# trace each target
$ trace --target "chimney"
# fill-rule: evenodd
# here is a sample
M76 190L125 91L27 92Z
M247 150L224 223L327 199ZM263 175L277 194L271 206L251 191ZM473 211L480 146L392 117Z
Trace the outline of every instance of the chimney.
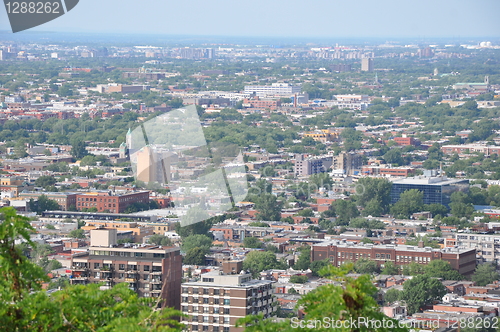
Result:
M421 239L418 243L418 248L424 248L424 243Z

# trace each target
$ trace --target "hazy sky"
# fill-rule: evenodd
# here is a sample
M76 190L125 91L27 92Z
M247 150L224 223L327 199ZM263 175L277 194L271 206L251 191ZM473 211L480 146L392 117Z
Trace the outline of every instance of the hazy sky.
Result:
M441 37L500 36L500 0L302 0L257 0L249 1L227 0L181 0L80 0L79 4L66 15L29 31L45 31L127 33L131 32L185 35L248 36L329 37L417 37L424 38ZM10 30L5 9L0 9L0 30Z

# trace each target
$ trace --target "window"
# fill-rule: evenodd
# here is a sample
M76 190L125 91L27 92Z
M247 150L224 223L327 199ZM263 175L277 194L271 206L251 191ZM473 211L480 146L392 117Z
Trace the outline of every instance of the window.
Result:
M229 324L230 322L230 318L228 317L224 317L224 324Z
M194 294L198 294L198 288L192 288L193 295Z
M224 310L224 314L227 315L229 315L230 311L230 309L229 308L225 308Z
M208 304L209 303L209 299L207 298L203 298L203 302L204 304Z
M188 302L188 297L182 297L182 302Z
M183 287L182 289L182 293L186 293L184 294L188 293L188 288L187 287Z
M224 305L230 305L230 299L224 299Z
M220 292L219 289L214 289L214 295L219 295Z
M192 325L192 331L198 331L198 325ZM194 322L194 319L193 320Z
M119 264L119 270L124 270L125 268L125 264Z
M203 327L203 331L208 331L208 326L204 325Z
M209 289L205 288L203 290L203 294L207 295L208 293L209 295Z
M205 306L203 309L204 314L205 313L209 313L209 307Z
M219 327L217 326L213 326L213 332L219 332Z
M219 308L215 307L213 310L214 315L215 314L218 314L219 312Z
M203 316L203 321L204 323L208 323L209 321L209 317L207 316Z
M219 304L219 299L214 299L214 304Z
M198 311L198 306L193 306L192 309L193 309L193 313L197 313Z

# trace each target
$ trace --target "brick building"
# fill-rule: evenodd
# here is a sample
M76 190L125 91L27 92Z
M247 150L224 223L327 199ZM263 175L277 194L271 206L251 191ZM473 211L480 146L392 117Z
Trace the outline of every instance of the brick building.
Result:
M152 245L145 245L133 246L116 244L117 234L116 230L92 230L91 235L91 244L88 255L74 258L70 278L71 284L104 283L101 289L108 289L119 283L127 282L130 289L134 290L140 297L154 297L163 299L160 303L162 307L172 307L180 311L180 295L182 276L182 258L179 247L164 247Z
M98 212L122 213L131 205L135 203L149 204L149 191L134 192L130 192L123 194L114 194L110 191L104 191L102 192L94 192L77 194L76 199L76 206L77 210L96 208Z
M263 314L266 319L277 309L273 304L273 296L272 281L252 279L251 275L247 273L227 275L217 271L201 274L201 280L197 282L190 282L182 284L182 295L181 304L183 313L189 315L180 322L185 323L187 331L230 332L245 331L242 327L236 329L235 324L237 320L251 314Z
M427 265L431 260L443 260L449 262L452 268L456 270L463 275L469 275L473 273L476 267L476 253L475 249L446 248L442 249L436 249L428 247L424 247L401 245L390 245L356 244L340 241L333 241L316 244L312 246L311 255L312 262L328 258L335 266L339 266L345 262L354 262L359 259L364 258L376 261L382 267L386 262L391 261L398 266L405 265L414 262Z

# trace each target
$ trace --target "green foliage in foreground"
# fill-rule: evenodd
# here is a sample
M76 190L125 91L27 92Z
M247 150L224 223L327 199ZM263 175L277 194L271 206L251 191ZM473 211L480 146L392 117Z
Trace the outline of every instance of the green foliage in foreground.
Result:
M298 302L298 306L303 307L306 314L302 324L295 318L276 323L270 319L263 319L262 315L248 316L237 321L237 326L244 326L246 332L281 332L304 331L335 331L339 332L356 331L397 332L410 331L406 328L398 326L398 321L389 318L380 312L374 297L377 291L369 275L363 275L355 279L346 276L353 268L352 264L347 264L339 268L330 265L322 270L321 274L339 283L324 285L305 295ZM381 327L375 326L349 326L350 319L357 323L358 319L386 322ZM324 322L325 317L331 322L346 322L345 327L330 327L318 321ZM303 324L311 321L311 324Z
M137 294L127 288L127 284L119 284L108 290L100 290L100 285L96 284L71 286L49 295L41 289L41 283L49 281L42 268L31 262L15 244L16 240L24 240L31 246L30 234L33 230L29 223L29 218L17 215L14 209L10 207L0 209L0 278L0 325L3 331L37 331L42 332L89 331L164 331L173 332L182 330L182 325L173 318L181 316L180 312L169 308L161 309L157 308L156 300L151 298L138 298Z

